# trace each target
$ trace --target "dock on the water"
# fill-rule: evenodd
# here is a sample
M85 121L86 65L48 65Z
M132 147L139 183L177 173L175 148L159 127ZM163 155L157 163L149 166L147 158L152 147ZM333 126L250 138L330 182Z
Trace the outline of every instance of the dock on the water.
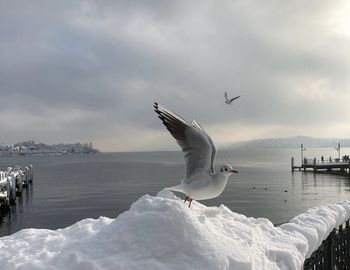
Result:
M22 196L22 192L24 188L26 188L29 184L33 182L33 167L34 166L30 165L25 167L17 166L14 167L0 168L0 210L8 207L16 202L17 196Z
M331 172L336 171L346 174L350 175L350 161L347 157L346 159L342 158L328 159L317 160L316 158L312 159L304 159L303 158L302 163L299 167L294 164L294 157L292 157L291 160L291 168L292 172L296 170L303 171L311 170L316 173L316 172L321 171Z

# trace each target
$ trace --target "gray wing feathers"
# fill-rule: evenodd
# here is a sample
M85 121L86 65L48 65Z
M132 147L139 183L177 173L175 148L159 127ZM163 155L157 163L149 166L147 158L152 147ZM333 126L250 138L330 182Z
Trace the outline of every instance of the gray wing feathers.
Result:
M216 148L214 143L211 138L201 126L194 120L193 119L192 124L193 126L197 126L203 133L206 137L211 147L210 167L210 170L213 175L215 173L214 168L214 162L216 154Z
M210 136L206 133L207 134L207 138L212 147L211 160L211 167L210 169L212 174L214 174L215 173L214 168L214 162L216 154L216 148Z
M236 99L237 99L241 96L237 96L229 100L230 103Z
M209 170L213 172L213 165L216 149L209 135L194 121L190 124L179 116L156 103L155 102L154 107L156 112L163 123L180 146L185 154L186 166L186 175L185 179L188 179L194 172L201 170Z
M155 111L158 115L158 116L174 138L177 140L178 144L182 147L183 141L184 143L186 139L185 134L185 130L188 126L188 124L185 120L173 113L169 111L163 107L159 106L156 102L154 106L155 110Z

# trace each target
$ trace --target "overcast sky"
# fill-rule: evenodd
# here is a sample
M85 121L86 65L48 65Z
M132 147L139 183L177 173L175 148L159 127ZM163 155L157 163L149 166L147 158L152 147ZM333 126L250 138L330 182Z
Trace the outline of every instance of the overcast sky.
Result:
M350 3L346 1L299 0L293 1L270 0L190 1L186 0L92 1L12 1L0 0L0 142L9 144L28 139L46 143L93 142L96 147L105 151L120 151L177 149L177 146L153 111L153 101L158 102L189 120L195 119L206 129L218 146L237 141L259 138L302 135L320 137L350 137ZM231 106L224 104L224 91L231 96L242 95Z

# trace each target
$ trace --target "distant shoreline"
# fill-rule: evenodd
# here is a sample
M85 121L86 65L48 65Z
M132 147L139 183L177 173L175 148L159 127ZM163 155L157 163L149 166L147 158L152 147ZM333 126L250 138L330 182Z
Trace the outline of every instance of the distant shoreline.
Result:
M56 155L79 154L94 154L101 152L97 149L93 148L92 144L91 142L87 143L63 144L64 143L50 145L42 143L35 143L34 140L26 141L17 143L13 145L0 145L0 156L14 156L37 155Z
M254 148L270 149L287 148L300 148L302 143L304 147L311 148L332 148L337 147L338 143L340 143L342 147L350 147L350 138L316 138L304 136L294 136L296 137L280 138L271 138L259 139L247 141L236 142L228 145L225 149L234 149L241 148L245 149Z
M104 153L99 151L98 152L80 153L58 153L60 152L54 153L56 152L48 153L43 152L41 153L35 153L17 154L13 154L15 153L10 154L6 154L0 153L0 157L8 157L25 156L55 156L72 155L88 155L93 154Z

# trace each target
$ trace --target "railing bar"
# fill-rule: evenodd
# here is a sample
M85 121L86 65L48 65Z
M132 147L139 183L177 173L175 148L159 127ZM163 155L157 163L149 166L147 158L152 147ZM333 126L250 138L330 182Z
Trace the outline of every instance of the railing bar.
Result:
M304 266L304 270L317 270L322 269L326 270L331 269L346 269L350 270L350 220L347 220L345 223L334 229L326 239L322 243L318 249L305 261Z

